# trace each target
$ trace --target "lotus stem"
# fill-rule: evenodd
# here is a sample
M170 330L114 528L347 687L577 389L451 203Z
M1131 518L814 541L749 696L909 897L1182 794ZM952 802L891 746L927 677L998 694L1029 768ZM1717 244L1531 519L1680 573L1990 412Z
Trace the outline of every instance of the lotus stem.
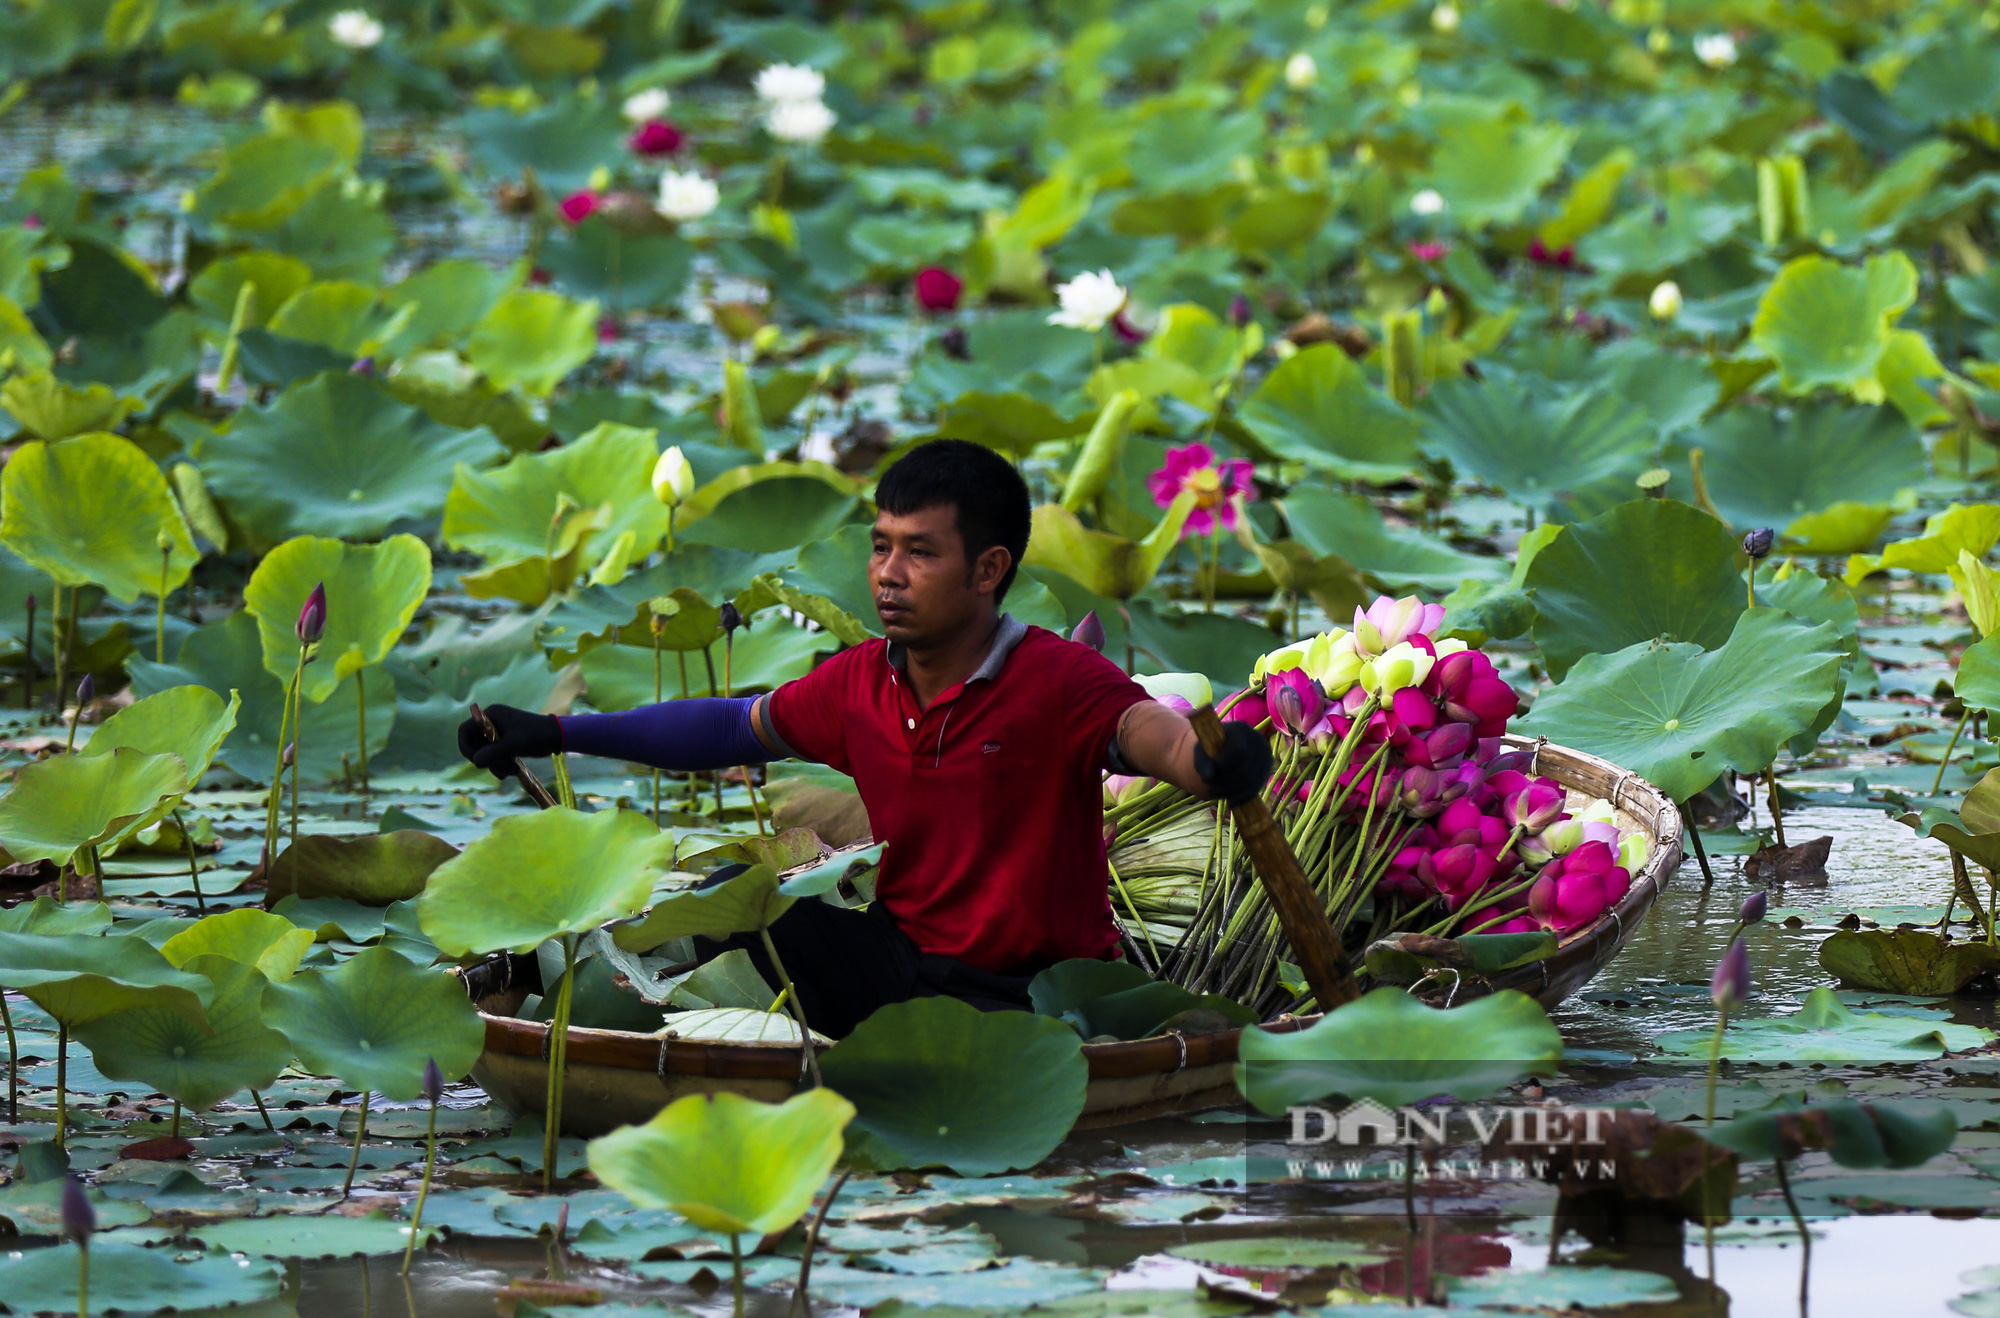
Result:
M1111 881L1126 904L1135 922L1137 922L1156 967L1161 964L1161 957L1158 949L1145 922L1117 870L1107 862L1107 867Z
M1698 828L1692 814L1685 803L1681 803L1681 813L1685 832L1691 843L1704 879L1704 887L1713 884L1713 875Z
M563 937L564 972L550 1024L543 1161L543 1188L545 1192L552 1190L557 1171L568 1025L573 997L576 956L576 937L572 934Z
M1941 788L1942 780L1951 762L1952 752L1972 715L1971 707L1966 707L1955 727L1954 731L1941 758L1930 792L1934 796L1938 794Z
M294 731L294 753L296 758L295 731L290 727L295 718L296 700L301 683L305 655L302 645L298 662L281 710L281 719L268 807L265 852L265 863L267 867L275 862L280 806L283 790L284 768L284 749L288 743L287 732Z
M716 818L718 825L722 822L724 813L721 772L717 769L711 775L716 805ZM718 690L712 652L712 642L702 650L707 672L710 695L715 695Z
M63 632L62 589L60 582L54 582L52 594L52 643L56 667L55 686L59 714L63 694L67 689L67 671L68 651Z
M65 751L69 752L74 750L75 738L83 710L83 702L80 698L69 722Z
M4 990L0 990L0 1024L4 1024L7 1041L9 1069L8 1080L8 1119L10 1125L19 1123L18 1092L18 1046L16 1033Z
M77 1239L79 1252L78 1301L78 1318L89 1318L89 1268L88 1237L84 1236Z
M189 875L197 903L198 911L205 913L205 899L200 886L197 857L191 836L176 809L170 814L175 826L181 832L189 862Z
M31 593L25 597L26 626L24 646L24 709L32 710L35 705L35 679L37 674L35 656L35 631L36 597Z
M1717 1023L1712 1043L1707 1073L1705 1111L1705 1127L1712 1127L1714 1123L1716 1090L1724 1036L1729 1014L1728 1005L1724 1003L1718 1005Z
M254 1103L268 1131L275 1133L275 1126L260 1093L255 1089L250 1089L250 1093Z
M661 646L661 623L658 615L653 615L650 628L652 638L655 676L655 704L663 702L663 656ZM652 775L653 819L657 829L661 824L661 771L655 766ZM672 512L671 507L668 511L670 522Z
M1795 1198L1785 1166L1785 1159L1781 1155L1774 1160L1774 1168L1781 1192L1800 1238L1804 1255L1800 1281L1800 1301L1802 1314L1806 1312L1810 1268L1811 1236Z
M371 1090L362 1091L356 1131L351 1153L349 1166L342 1186L342 1201L349 1197L358 1162L360 1152L364 1139L371 1095Z
M434 1172L436 1151L436 1132L438 1101L434 1099L430 1106L427 1122L427 1153L422 1183L413 1214L409 1240L407 1244L401 1271L406 1278L410 1271L415 1246L421 1234L422 1216Z
M686 650L678 650L677 657L679 671L680 699L690 699L690 691ZM698 797L698 778L691 770L686 776L686 795L692 810L692 802Z
M367 738L365 684L364 671L356 671L358 745L360 789L364 797L369 791L369 770Z
M57 1114L55 1142L59 1150L67 1151L66 1058L68 1037L66 1024L59 1022L57 1070Z
M803 1302L808 1292L811 1267L816 1248L832 1204L852 1174L850 1170L843 1170L833 1183L821 1203L808 1232L803 1251L799 1279L793 1299L793 1309Z
M1765 773L1768 803L1774 825L1774 830L1778 846L1782 848L1787 847L1782 818L1782 811L1774 765L1766 767Z
M182 1110L182 1103L177 1098L174 1102L170 1135L177 1139L180 1134Z
M730 1238L733 1278L733 1318L744 1318L744 1269L739 1234L732 1232Z
M163 532L161 550L162 556L161 585L156 604L156 662L165 663L165 640L164 629L172 548L172 541Z
M804 1015L803 1005L770 937L767 924L758 929L763 945L782 986L787 1010L800 1030L802 1038L802 1070L810 1070L815 1087L824 1087L813 1043L812 1033Z
M576 799L566 765L566 753L557 750L551 758L558 799L561 805L572 810L576 809Z

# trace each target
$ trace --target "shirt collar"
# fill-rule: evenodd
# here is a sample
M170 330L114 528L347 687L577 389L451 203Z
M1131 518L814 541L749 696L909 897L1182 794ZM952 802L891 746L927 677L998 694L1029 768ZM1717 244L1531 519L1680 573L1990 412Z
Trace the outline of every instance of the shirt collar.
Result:
M995 634L984 659L976 670L966 678L966 683L977 680L995 680L1013 651L1026 636L1029 625L1003 612ZM900 672L907 671L907 650L902 644L892 641L887 644L886 655L889 665Z

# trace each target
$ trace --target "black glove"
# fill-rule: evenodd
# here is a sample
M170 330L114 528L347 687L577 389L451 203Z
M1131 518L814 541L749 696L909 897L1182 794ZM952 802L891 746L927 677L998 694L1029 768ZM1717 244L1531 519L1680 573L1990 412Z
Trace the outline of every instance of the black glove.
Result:
M458 744L461 755L477 767L486 769L502 780L513 775L513 760L538 758L551 755L562 749L563 741L557 717L497 704L484 707L484 713L497 733L497 739L489 742L476 719L468 718L458 727Z
M1266 739L1245 722L1224 723L1224 744L1220 755L1212 756L1198 743L1192 755L1196 772L1213 795L1232 805L1241 804L1260 794L1271 774L1273 763L1272 751Z

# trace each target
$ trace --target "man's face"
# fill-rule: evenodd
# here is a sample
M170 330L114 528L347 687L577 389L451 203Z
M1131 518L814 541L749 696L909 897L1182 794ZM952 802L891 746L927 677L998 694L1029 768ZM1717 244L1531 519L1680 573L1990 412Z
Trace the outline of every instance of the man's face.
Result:
M927 507L908 514L879 513L874 527L869 572L871 592L887 639L919 649L953 635L980 618L1012 561L1007 549L995 546L969 564L953 506Z

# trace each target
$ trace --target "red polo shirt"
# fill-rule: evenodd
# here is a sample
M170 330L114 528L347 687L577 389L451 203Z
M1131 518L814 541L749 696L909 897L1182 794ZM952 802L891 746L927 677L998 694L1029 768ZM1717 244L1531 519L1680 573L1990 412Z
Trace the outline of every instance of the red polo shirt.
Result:
M985 662L973 675L920 710L900 665L900 649L878 638L844 651L770 696L768 725L796 756L826 764L854 777L876 838L887 843L876 895L918 947L997 973L1066 959L1102 957L1118 942L1108 897L1099 772L1122 714L1149 695L1112 663L1088 647L1006 617Z

